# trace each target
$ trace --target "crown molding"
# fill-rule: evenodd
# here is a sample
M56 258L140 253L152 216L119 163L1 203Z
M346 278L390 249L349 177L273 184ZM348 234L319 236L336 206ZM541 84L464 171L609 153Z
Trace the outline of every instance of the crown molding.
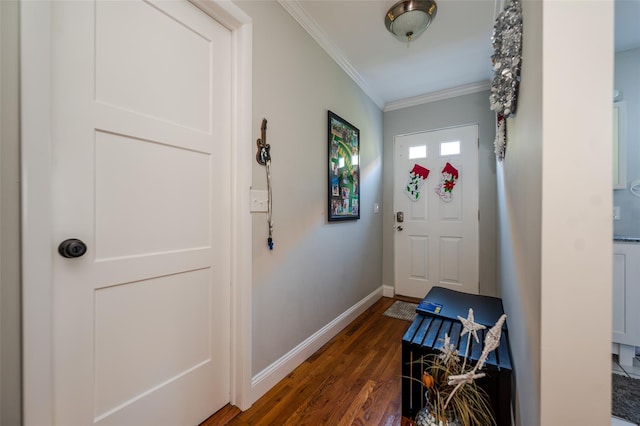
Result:
M276 0L286 10L319 45L343 70L383 112L391 111L474 93L490 89L490 84L489 80L469 84L396 101L386 103L378 96L374 92L337 46L333 44L317 23L305 10L300 0Z
M361 89L382 111L385 106L384 101L374 94L374 93L362 77L351 64L343 53L333 44L315 21L307 13L301 5L301 2L297 0L278 0L278 2L327 53Z
M384 107L383 111L386 112L410 107L451 98L483 91L490 89L490 81L482 81L465 85L417 96L387 103Z

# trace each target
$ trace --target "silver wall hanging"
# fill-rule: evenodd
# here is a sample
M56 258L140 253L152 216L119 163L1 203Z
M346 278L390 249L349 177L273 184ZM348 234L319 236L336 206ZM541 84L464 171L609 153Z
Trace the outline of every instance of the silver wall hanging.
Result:
M490 108L498 113L498 122L496 139L494 143L496 154L501 161L504 157L507 139L506 118L516 113L522 58L522 45L523 23L522 10L519 0L511 0L507 6L498 16L494 26L492 38L494 53L491 58L493 65L493 75L490 92Z

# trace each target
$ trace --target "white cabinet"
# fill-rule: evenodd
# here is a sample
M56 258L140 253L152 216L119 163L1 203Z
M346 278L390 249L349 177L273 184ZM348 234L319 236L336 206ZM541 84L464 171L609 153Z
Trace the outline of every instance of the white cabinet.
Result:
M615 241L613 245L614 250L613 258L613 353L619 354L620 364L631 365L635 354L635 347L640 345L640 242L621 242Z

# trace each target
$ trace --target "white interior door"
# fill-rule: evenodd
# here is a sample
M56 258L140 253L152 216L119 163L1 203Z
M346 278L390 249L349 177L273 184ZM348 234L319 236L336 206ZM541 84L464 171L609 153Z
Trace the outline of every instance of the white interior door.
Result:
M479 289L478 160L478 125L466 126L395 137L394 188L395 236L394 240L395 292L401 295L423 298L434 285L470 293L477 294ZM458 175L450 191L445 191L442 196L437 193L442 180L442 171L448 162L451 166L449 176Z
M230 213L231 35L227 29L186 1L132 1L52 2L52 158L53 242L77 237L88 246L85 256L67 259L53 252L53 370L55 423L61 425L191 425L199 423L229 401L230 331Z

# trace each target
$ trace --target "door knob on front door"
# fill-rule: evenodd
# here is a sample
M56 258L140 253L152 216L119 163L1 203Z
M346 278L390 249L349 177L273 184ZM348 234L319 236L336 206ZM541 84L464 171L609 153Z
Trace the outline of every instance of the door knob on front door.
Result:
M87 250L85 243L78 239L68 239L59 244L58 251L60 255L66 258L75 258L83 256Z

